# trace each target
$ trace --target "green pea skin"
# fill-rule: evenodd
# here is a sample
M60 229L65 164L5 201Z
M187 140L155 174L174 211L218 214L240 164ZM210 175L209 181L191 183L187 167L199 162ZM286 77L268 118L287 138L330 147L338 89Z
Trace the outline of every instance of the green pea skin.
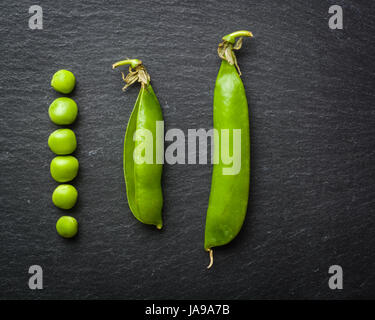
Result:
M73 73L67 70L62 69L62 70L57 71L53 76L51 82L51 86L57 91L66 94L70 93L74 88L75 86L76 81L75 77Z
M78 108L76 103L73 99L65 97L61 97L54 100L49 107L49 116L52 122L58 125L69 125L73 123L76 119L78 112Z
M51 161L50 168L50 172L53 179L57 181L62 183L70 181L74 179L77 175L79 167L79 163L77 159L73 156L57 156Z
M77 144L77 142L76 137L73 131L69 129L59 129L51 133L48 140L48 144L51 151L58 155L65 155L70 154L75 151Z
M59 208L67 210L72 208L76 204L78 196L78 193L75 187L71 185L67 184L62 184L57 187L54 191L52 195L52 200L55 206Z
M73 217L69 216L63 216L61 217L60 217L56 224L56 229L58 233L61 237L67 238L71 238L75 236L77 234L78 230L78 224L77 220Z

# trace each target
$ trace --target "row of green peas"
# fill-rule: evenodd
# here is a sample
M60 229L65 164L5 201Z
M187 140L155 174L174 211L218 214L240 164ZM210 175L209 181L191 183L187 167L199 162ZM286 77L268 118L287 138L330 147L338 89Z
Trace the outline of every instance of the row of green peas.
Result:
M66 183L72 180L78 175L79 163L75 157L71 155L75 150L77 146L77 140L75 134L71 129L64 128L58 129L51 133L48 140L49 147L57 156L52 159L50 166L50 173L54 180L62 184L56 187L52 195L52 201L56 207L66 210L73 208L77 201L78 193L74 186ZM61 97L54 100L49 107L49 117L53 123L64 126L72 124L76 119L78 112L77 104L73 99L66 97ZM70 94L74 88L76 80L74 74L67 70L59 70L53 76L51 82L51 86L57 91L64 94ZM78 221L73 217L65 215L58 219L56 225L56 229L59 235L65 238L72 238L78 233Z

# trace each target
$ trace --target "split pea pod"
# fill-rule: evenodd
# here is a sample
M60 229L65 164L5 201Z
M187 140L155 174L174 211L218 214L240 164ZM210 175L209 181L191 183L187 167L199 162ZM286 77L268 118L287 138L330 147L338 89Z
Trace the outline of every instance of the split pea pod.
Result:
M137 59L129 59L112 64L113 69L120 66L129 65L129 73L126 77L122 74L123 80L127 83L123 90L135 82L140 82L141 86L138 97L128 123L125 135L124 145L123 162L124 173L128 203L133 214L140 222L147 224L154 225L159 229L163 228L162 213L163 199L161 182L162 172L162 161L160 161L160 154L157 150L160 145L160 138L164 138L164 126L159 124L163 121L161 107L150 83L150 77L141 61Z
M242 37L252 37L252 33L248 31L238 31L223 37L223 42L219 44L218 54L222 61L215 85L213 109L213 120L214 128L218 134L214 136L214 144L215 154L219 154L218 160L214 163L213 168L211 188L206 220L204 248L210 255L209 269L213 263L213 247L225 245L234 239L241 229L246 214L248 201L250 176L250 143L249 126L248 105L246 95L236 57L233 51L242 48ZM227 170L231 166L222 160L228 158L231 154L240 156L240 168L232 173ZM223 147L223 131L228 131L229 148ZM238 144L236 144L234 138L237 138ZM235 131L240 134L234 136ZM236 37L240 37L237 42Z

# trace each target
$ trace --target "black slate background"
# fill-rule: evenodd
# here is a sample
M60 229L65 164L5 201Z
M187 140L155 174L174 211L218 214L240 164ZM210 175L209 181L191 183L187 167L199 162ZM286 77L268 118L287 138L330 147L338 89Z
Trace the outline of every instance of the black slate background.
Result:
M0 172L1 176L0 271L0 298L55 299L97 298L138 299L207 299L306 298L310 299L375 298L375 121L374 98L375 70L375 3L370 1L210 1L96 1L4 1L0 3L1 76L0 81L1 125ZM167 129L211 128L214 83L220 62L215 49L222 36L237 29L250 29L256 38L246 41L238 56L249 101L252 145L252 178L247 219L238 238L229 245L215 250L215 266L207 272L208 257L203 248L204 226L212 169L210 165L164 165L165 227L161 232L139 223L132 217L126 201L122 169L122 151L125 128L139 88L133 87L123 94L120 73L111 70L111 63L127 57L137 57L144 61L163 109ZM61 67L74 71L78 81L73 97L79 105L79 117L73 127L80 143L76 154L81 164L79 176L74 182L79 191L79 204L70 212L80 223L79 236L73 240L64 240L55 233L55 222L63 212L53 206L50 198L56 184L49 175L49 164L53 156L47 145L48 135L57 128L48 118L48 105L59 95L50 88L50 77ZM335 263L344 268L344 291L331 291L328 287L328 267ZM41 265L44 271L44 290L31 291L28 287L28 267L34 264ZM338 3L344 8L344 30L329 30L328 25L328 7ZM44 9L44 30L28 29L28 8L35 3Z

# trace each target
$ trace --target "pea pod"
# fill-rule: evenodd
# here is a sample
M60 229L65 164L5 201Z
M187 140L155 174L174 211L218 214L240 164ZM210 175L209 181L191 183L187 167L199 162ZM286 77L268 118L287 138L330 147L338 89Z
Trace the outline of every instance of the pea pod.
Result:
M225 245L235 238L242 226L246 214L248 201L250 173L250 141L249 128L248 105L239 67L233 50L240 50L243 36L252 37L252 33L248 31L238 31L223 37L223 42L219 44L218 53L222 60L221 65L216 81L214 92L213 115L213 124L218 133L214 138L214 149L222 152L213 167L211 189L206 220L204 248L210 255L209 269L213 263L213 247ZM233 133L235 129L240 129L240 157L240 170L236 175L225 174L225 169L229 166L223 162L223 155L228 157L227 151L220 146L223 130L229 130L230 150L233 146ZM237 37L241 38L236 42Z
M161 183L162 171L162 161L158 161L157 145L160 145L160 141L157 141L157 137L163 136L163 131L157 133L157 121L163 121L161 107L150 83L150 77L147 72L141 61L137 59L129 59L113 64L113 69L123 65L129 65L129 73L126 77L122 74L123 80L127 83L123 89L124 90L133 83L137 81L141 83L141 88L133 110L130 116L125 135L123 158L123 165L127 196L129 206L134 216L143 223L148 224L155 225L158 229L162 229L162 213L163 199ZM136 150L147 150L147 148L152 148L152 161L142 163L141 160L143 153ZM150 140L141 135L146 131L152 134Z

